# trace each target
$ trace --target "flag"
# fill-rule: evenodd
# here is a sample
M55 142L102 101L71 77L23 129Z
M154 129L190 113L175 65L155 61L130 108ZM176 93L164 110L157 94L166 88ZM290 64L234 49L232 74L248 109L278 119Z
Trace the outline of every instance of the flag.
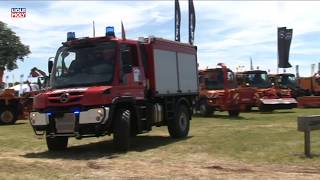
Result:
M278 67L281 68L287 68L292 67L290 63L289 62L289 55L291 42L292 38L292 34L293 30L292 29L288 29L285 27L282 27L278 28Z
M189 0L189 7L188 5L189 9L189 42L192 46L194 42L195 23L196 23L195 11L194 7L193 0Z
M122 39L126 39L125 31L124 26L122 20L121 23L121 29Z
M180 43L180 31L181 19L181 15L179 3L179 0L175 0L175 41L179 41Z

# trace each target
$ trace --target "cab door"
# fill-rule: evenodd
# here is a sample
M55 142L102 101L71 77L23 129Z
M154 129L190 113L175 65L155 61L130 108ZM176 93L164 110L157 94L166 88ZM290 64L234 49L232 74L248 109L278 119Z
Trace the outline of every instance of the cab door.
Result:
M145 81L144 69L140 57L140 53L137 44L120 44L120 72L119 85L120 83L119 90L120 96L129 96L133 97L138 100L140 99L144 99Z

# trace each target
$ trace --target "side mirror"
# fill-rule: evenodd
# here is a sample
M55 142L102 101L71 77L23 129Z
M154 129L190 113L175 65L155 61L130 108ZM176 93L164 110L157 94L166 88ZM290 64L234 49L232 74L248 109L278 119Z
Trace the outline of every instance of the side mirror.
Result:
M51 74L53 66L53 61L49 60L48 63L48 70L49 74Z

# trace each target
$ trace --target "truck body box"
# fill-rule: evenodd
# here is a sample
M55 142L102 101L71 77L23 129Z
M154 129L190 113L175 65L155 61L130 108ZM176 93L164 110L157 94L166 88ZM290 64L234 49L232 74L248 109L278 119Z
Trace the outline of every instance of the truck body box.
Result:
M153 74L151 80L154 83L151 83L151 88L155 96L171 95L176 94L198 94L199 89L198 86L198 77L197 64L196 47L187 44L171 41L160 39L155 39L152 45L153 62L151 62L153 70L152 69Z

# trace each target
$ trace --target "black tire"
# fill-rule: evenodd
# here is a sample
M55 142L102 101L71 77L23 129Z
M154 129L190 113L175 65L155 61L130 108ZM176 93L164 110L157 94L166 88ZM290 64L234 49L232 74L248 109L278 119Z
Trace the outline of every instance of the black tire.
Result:
M262 105L261 105L258 107L260 112L272 112L273 110L273 109L265 107Z
M46 141L47 145L49 151L58 151L65 150L67 148L68 142L68 137L62 137L58 136L60 137L46 137Z
M214 112L214 109L208 106L207 101L205 100L201 100L199 104L200 115L203 117L207 117L211 116Z
M16 120L17 122L18 114L18 108L11 107L7 106L5 106L1 108L0 113L0 123L3 124L9 125L11 124L15 124Z
M169 133L172 138L185 138L188 134L190 126L190 117L188 109L186 105L181 104L181 105L177 107L176 112L174 118L168 121L168 129Z
M130 130L130 126L131 114L130 110L126 109L118 109L116 113L116 116L114 124L113 138L113 142L114 146L117 151L126 151L129 149L130 143L130 137L131 135Z
M238 110L229 110L228 113L230 117L239 117L240 111Z

